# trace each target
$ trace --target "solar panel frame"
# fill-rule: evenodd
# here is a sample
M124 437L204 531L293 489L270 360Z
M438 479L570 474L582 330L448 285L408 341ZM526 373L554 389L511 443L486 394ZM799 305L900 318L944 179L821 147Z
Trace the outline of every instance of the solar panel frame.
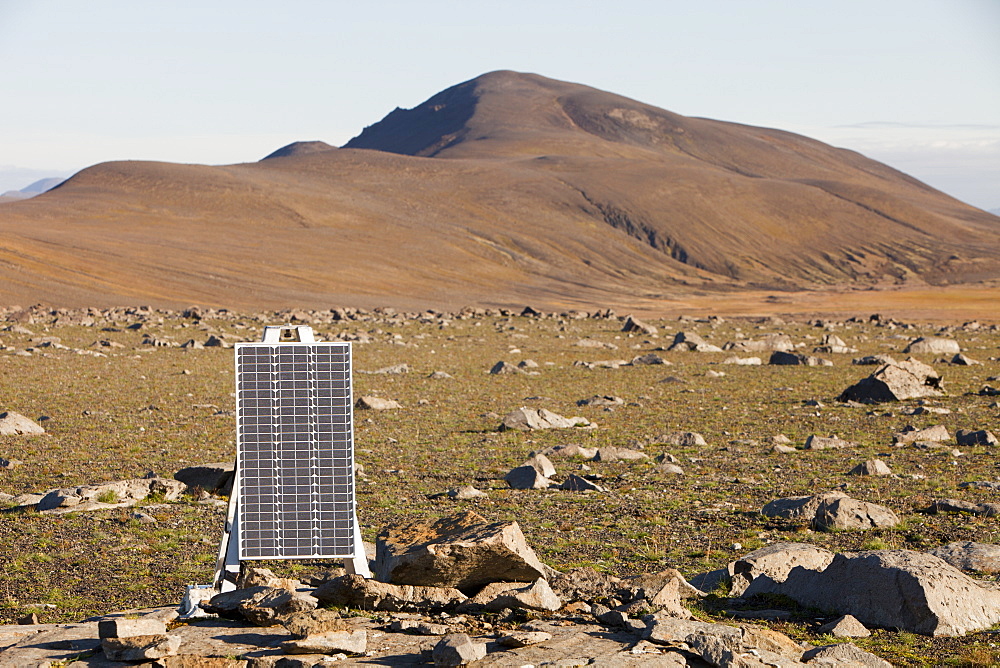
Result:
M354 558L359 551L355 503L353 417L352 354L351 342L270 342L236 343L237 426L236 533L239 559Z

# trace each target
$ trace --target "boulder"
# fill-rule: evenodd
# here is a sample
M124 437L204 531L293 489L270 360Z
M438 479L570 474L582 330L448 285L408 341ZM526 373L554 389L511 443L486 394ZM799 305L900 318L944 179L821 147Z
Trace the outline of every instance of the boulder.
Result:
M326 581L313 592L320 604L374 611L384 611L395 612L420 610L438 612L453 609L468 598L460 591L451 587L401 585L390 584L372 579L366 579L359 575L349 574Z
M879 459L872 459L864 462L858 465L849 471L848 475L863 475L882 476L891 475L892 471L886 463Z
M958 445L965 446L975 446L979 445L990 446L994 446L998 444L998 439L993 433L987 430L970 430L960 429L956 431L955 437Z
M928 553L938 557L952 566L961 570L991 574L1000 572L1000 545L979 543L968 541L962 541L948 544L928 551Z
M682 351L711 352L722 352L722 349L717 346L707 343L702 337L695 333L691 332L678 332L675 336L671 345L668 347L668 351L673 351L677 350Z
M857 349L850 347L839 337L833 334L827 333L823 338L820 346L816 347L813 352L831 354L835 354L856 353Z
M734 597L742 596L753 580L763 575L777 582L783 582L792 568L803 568L816 571L822 571L833 561L834 553L819 547L804 543L778 542L754 551L727 565L727 571L731 584L729 596Z
M949 363L953 365L968 366L981 365L982 363L963 354L959 353L952 357Z
M791 569L784 581L778 582L766 576L755 577L743 595L778 594L788 596L802 605L854 616L866 626L877 626L936 636L956 636L987 628L1000 621L1000 591L982 585L933 555L903 550L881 550L837 555L822 572L799 567Z
M932 442L938 442L950 440L951 436L947 428L942 425L935 425L935 426L919 429L909 426L901 432L894 434L893 438L893 442L897 444L906 444L919 441Z
M542 474L536 467L529 465L522 465L513 469L506 474L504 479L512 489L526 490L533 489L545 489L552 485L554 482Z
M1000 504L990 503L975 503L961 500L951 499L944 499L940 500L935 500L927 511L932 514L943 512L959 512L988 517L992 517L1000 515Z
M507 375L526 373L516 365L503 361L499 361L488 371L492 375Z
M624 447L610 446L606 446L597 449L597 452L593 458L593 461L608 462L623 461L632 461L648 459L648 455L639 451Z
M762 365L762 360L758 357L753 357L741 358L735 355L723 359L722 363L726 364L752 366L757 366Z
M897 365L897 361L889 355L880 354L878 355L870 355L851 360L853 365L871 365L876 366L893 365Z
M447 495L449 498L457 500L469 500L477 498L488 498L489 495L485 492L478 489L471 485L465 485L455 489L448 490Z
M585 459L593 459L597 453L597 449L584 447L577 444L562 444L564 445L549 446L539 452L549 457L581 457Z
M235 462L219 462L187 467L176 472L173 477L177 480L182 482L190 488L198 488L211 492L217 492L227 495L231 493L233 485Z
M365 410L375 410L377 411L399 409L403 407L397 401L373 396L360 396L355 403L355 408Z
M865 626L852 615L843 615L823 625L816 629L816 634L827 634L836 637L868 637L872 634Z
M505 608L517 608L553 612L559 610L562 606L562 602L549 585L546 580L540 578L533 583L526 586L520 583L496 582L488 584L473 597L458 606L457 612L499 611Z
M389 526L378 535L374 572L377 579L384 582L465 589L476 589L494 581L532 582L546 575L547 569L527 544L517 522L489 523L477 513L467 512L430 521L419 521Z
M941 378L932 368L914 359L910 358L902 362L883 365L871 375L844 390L838 398L841 402L854 401L864 403L879 403L893 401L902 401L926 397L940 396Z
M445 636L433 647L432 658L435 666L459 666L466 665L485 658L487 653L486 644L474 641L471 637L464 633L456 633Z
M836 491L831 491L811 496L788 497L771 501L762 508L761 514L770 517L788 520L811 522L815 516L820 505L827 500L842 498L847 498L846 494Z
M286 654L335 654L341 653L354 654L364 654L367 648L367 631L363 629L347 630L331 631L298 639L286 640L279 645Z
M340 617L339 613L333 610L322 608L318 608L314 610L289 614L281 620L281 625L294 637L303 638L314 635L318 635L333 631L350 630L349 622Z
M810 435L806 440L803 449L812 450L837 449L841 448L856 447L855 443L841 439L837 437L823 437L814 435Z
M740 352L759 352L782 351L786 352L793 351L795 347L794 343L788 335L777 333L772 333L764 336L756 340L746 340L734 342L728 342L724 347L725 350L730 350Z
M855 668L892 668L892 664L871 653L865 651L851 643L840 643L807 650L802 656L802 660L808 664L831 666L841 666Z
M705 439L700 433L687 431L688 432L674 432L660 435L656 438L656 442L670 445L684 447L693 447L708 446Z
M317 607L318 599L308 594L264 586L256 586L217 594L208 601L201 603L201 607L207 612L226 617L243 618L258 626L272 626L280 624L280 619L296 613L312 611Z
M938 337L919 337L909 343L903 351L904 353L927 354L956 354L961 352L961 348L956 340Z
M546 409L534 409L523 407L509 413L503 420L499 430L518 430L522 431L546 429L562 429L590 425L589 421L582 417L565 418Z
M607 490L596 483L571 473L564 482L558 488L562 490L582 492L590 491L597 492L603 492Z
M535 468L541 474L546 477L551 477L556 475L556 471L554 466L547 456L541 453L532 453L522 466L530 466Z
M781 351L774 351L770 356L768 364L773 365L793 365L816 366L833 366L833 362L817 357L803 354Z
M846 497L823 500L817 509L811 525L816 529L828 531L837 530L865 530L875 528L896 526L900 521L898 516L891 510L883 506Z
M659 333L656 327L648 324L638 319L631 315L628 315L625 321L622 330L624 332L636 332L646 334L651 336Z
M0 436L15 435L37 435L44 434L45 430L39 425L30 419L22 415L12 411L0 412Z
M636 356L628 363L633 366L654 365L670 365L673 364L655 353L647 353L647 354Z

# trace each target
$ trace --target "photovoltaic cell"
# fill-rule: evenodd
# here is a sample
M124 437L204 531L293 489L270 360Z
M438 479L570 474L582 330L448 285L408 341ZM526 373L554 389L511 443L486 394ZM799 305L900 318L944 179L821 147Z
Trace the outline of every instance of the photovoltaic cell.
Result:
M238 513L239 559L300 558L348 558L354 556L355 501L353 467L353 423L350 344L339 342L306 343L242 343L236 344Z

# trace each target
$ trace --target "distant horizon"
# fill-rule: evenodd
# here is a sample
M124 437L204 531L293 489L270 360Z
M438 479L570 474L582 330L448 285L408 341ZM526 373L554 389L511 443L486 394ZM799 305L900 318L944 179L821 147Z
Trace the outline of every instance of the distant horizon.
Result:
M70 0L12 0L0 4L0 62L8 104L0 108L0 191L25 187L34 178L65 175L110 160L145 160L216 165L252 162L291 142L318 139L338 147L397 107L411 108L440 91L493 70L508 69L591 86L683 115L784 130L864 154L975 207L1000 208L1000 5L996 0L846 0L833 4L781 0L733 1L623 0L609 13L604 3L562 0L540 3L510 0L500 13L489 3L456 4L447 0L376 0L363 4L290 0L277 5L261 0L155 3L108 0L87 5Z

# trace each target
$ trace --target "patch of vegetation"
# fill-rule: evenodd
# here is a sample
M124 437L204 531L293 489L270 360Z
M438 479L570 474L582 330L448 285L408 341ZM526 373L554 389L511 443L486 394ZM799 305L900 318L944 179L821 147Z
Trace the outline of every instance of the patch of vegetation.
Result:
M828 330L805 322L766 323L747 319L696 322L658 321L659 337L625 334L618 320L489 316L469 319L321 322L313 326L321 340L363 334L372 342L354 344L354 368L367 371L405 362L412 372L398 375L356 374L354 395L375 394L401 402L403 410L356 413L356 457L366 473L357 483L358 512L366 541L390 523L474 510L491 521L516 520L542 560L561 571L584 565L624 576L673 566L688 576L719 568L752 550L780 541L808 542L836 552L866 549L929 549L955 541L1000 542L998 519L955 514L914 514L937 498L1000 503L1000 492L958 486L964 481L997 479L995 454L987 447L962 447L962 455L892 445L892 434L906 427L996 428L995 400L975 394L989 376L1000 375L1000 331L950 331L981 367L934 365L944 375L948 394L923 404L951 410L949 414L903 414L919 404L859 406L836 403L838 393L874 369L849 364L852 357L888 353L898 357L909 338L940 333L937 324L892 329L858 321L830 327L859 353L829 356L836 366L820 368L722 365L729 353L665 352L675 331L694 331L716 345L781 330L809 351ZM184 466L234 458L233 352L226 349L151 348L141 344L143 333L183 340L222 333L241 340L259 340L263 324L282 320L274 314L189 321L167 312L146 317L124 313L90 327L53 324L55 316L30 328L84 350L100 338L124 345L98 357L57 350L27 358L0 352L0 409L51 417L42 438L0 437L0 456L22 460L23 465L0 472L0 492L12 495L141 477L150 471L168 477ZM57 608L38 611L43 622L70 622L111 610L177 604L187 584L210 582L225 516L225 507L148 498L156 524L141 524L119 509L60 516L18 511L0 518L0 623L11 623L54 591ZM510 490L502 477L535 450L571 442L586 447L622 446L677 458L684 475L660 472L653 462L586 462L580 459L553 460L561 479L571 473L595 476L608 493ZM855 498L887 505L905 520L900 529L823 533L758 514L774 498L809 494L839 488ZM881 630L859 644L893 662L917 665L987 665L996 636L985 632L958 639L925 638ZM545 408L566 416L581 415L599 425L592 430L497 433L500 416L521 406ZM859 444L851 450L774 453L770 439L780 433L800 446L810 434L839 436ZM630 358L653 351L672 364L590 370L573 362ZM490 376L486 372L498 359L515 363L529 357L539 363L538 375ZM846 476L854 465L874 457L888 462L896 477ZM800 640L818 643L811 620L767 623ZM331 565L308 562L266 563L285 575L304 578ZM708 446L667 446L662 436L678 430L702 433ZM457 503L440 493L468 483L486 491L489 498ZM723 589L715 592L719 607L695 606L698 617L727 622ZM596 394L622 397L625 404L608 408L575 405ZM29 336L4 332L4 344L23 350ZM579 339L595 339L618 347L599 350L574 346ZM449 372L451 379L428 378L435 369ZM143 330L126 329L142 319ZM661 382L670 375L684 382Z

